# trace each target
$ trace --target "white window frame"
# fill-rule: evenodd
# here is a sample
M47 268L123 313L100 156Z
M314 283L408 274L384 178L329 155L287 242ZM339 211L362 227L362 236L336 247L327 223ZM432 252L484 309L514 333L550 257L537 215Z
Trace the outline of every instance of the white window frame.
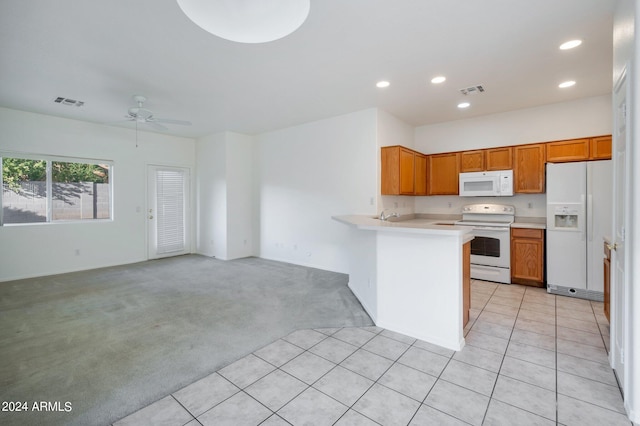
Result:
M57 225L62 224L93 223L113 222L114 218L114 161L110 160L95 159L80 157L56 156L52 155L5 151L0 151L0 188L3 188L2 158L16 158L28 160L39 160L46 161L46 220L42 222L10 223L4 223L3 212L3 198L0 194L0 227ZM53 220L52 203L53 192L52 171L52 162L78 163L89 164L105 164L109 166L108 192L109 196L109 218L99 219L81 219L59 220Z

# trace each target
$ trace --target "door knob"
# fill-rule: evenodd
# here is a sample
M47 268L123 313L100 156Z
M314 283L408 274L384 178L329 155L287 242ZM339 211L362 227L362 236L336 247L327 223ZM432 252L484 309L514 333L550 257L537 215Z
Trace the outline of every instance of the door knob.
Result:
M150 214L149 219L153 219L153 216L151 215Z
M607 248L610 250L614 250L614 252L617 248L617 243L611 244L607 243Z

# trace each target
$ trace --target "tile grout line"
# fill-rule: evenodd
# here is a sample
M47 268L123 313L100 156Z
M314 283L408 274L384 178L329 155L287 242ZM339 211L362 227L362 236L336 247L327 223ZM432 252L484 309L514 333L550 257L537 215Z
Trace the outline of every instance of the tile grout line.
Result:
M486 409L482 419L482 423L484 423L489 410L489 407L491 404L497 383L500 376L500 372L509 347L517 319L518 318L523 301L526 290L523 294L518 307L518 313L517 313L513 323L506 348L499 366L498 371L496 375L496 380L493 385L491 393L489 396L489 401ZM497 286L491 297L493 297L498 288ZM483 313L486 306L486 303L482 310ZM490 298L487 304L492 299Z

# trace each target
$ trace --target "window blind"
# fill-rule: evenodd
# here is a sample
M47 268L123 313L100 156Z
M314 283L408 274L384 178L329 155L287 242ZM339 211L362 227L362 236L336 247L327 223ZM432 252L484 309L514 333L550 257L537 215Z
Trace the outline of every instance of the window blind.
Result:
M184 250L185 246L184 200L185 175L183 171L177 170L156 170L157 200L157 207L156 211L157 219L157 252L160 254Z

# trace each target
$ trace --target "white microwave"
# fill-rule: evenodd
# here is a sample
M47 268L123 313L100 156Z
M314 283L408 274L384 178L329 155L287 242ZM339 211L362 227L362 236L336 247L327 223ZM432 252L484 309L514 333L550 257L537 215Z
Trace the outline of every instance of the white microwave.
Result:
M460 173L459 178L459 196L513 196L513 170L502 170L500 171L474 172L466 173Z

